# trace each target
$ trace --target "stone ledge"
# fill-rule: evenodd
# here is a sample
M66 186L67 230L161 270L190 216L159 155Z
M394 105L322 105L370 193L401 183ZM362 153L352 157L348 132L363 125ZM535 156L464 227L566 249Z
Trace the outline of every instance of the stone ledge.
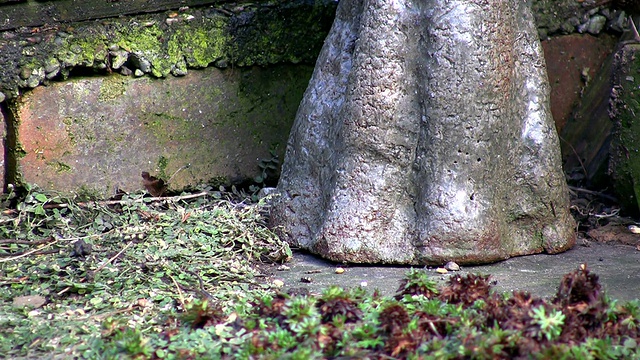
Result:
M1 0L0 5L0 31L12 30L22 27L38 27L46 24L63 23L82 21L129 15L162 11L184 7L189 7L230 2L229 0L183 0L179 1L173 0L128 0L124 1L114 0L83 0L81 6L74 0L39 1L31 0L24 1L20 0Z
M86 22L59 23L37 28L24 28L0 33L0 98L13 98L19 95L22 89L29 89L58 80L66 80L73 72L106 74L112 72L141 76L146 74L156 77L165 77L171 74L178 76L185 75L189 68L202 68L212 65L222 68L237 66L267 65L281 63L314 63L333 19L336 3L331 0L296 0L274 6L260 3L230 7L221 6L193 8L134 16L126 16Z

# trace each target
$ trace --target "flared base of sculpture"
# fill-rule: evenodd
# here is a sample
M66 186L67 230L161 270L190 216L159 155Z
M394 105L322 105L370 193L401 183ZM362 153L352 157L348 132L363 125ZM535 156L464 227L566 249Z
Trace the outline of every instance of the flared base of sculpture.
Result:
M482 263L545 251L553 254L570 248L575 242L574 225L569 210L568 192L561 167L558 139L548 106L549 87L538 37L527 3L512 0L482 1L342 0L292 128L279 187L280 195L272 210L272 225L294 245L333 260L360 263L433 264L449 261Z

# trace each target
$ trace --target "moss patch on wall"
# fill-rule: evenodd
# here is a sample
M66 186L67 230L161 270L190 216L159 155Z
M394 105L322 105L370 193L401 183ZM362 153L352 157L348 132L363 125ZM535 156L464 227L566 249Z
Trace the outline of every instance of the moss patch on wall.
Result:
M126 82L122 79L118 77L111 76L109 77L105 77L100 88L98 96L98 101L106 101L115 100L121 97L126 91Z
M37 34L26 30L0 38L1 59L8 59L0 70L0 90L10 101L25 90L45 83L57 87L42 104L29 109L30 114L52 112L41 119L32 119L42 130L31 132L32 124L21 127L12 156L19 162L20 141L25 141L32 166L24 167L26 181L63 191L89 187L106 195L113 188L135 189L140 183L140 171L149 171L162 177L168 177L179 168L191 163L173 182L176 187L187 186L209 180L251 178L259 173L259 159L270 156L268 151L273 148L282 156L291 124L324 39L332 23L336 5L332 0L295 0L277 5L264 3L248 4L220 10L214 7L190 8L179 11L121 17L38 29ZM189 76L174 78L186 84L173 86L151 79L182 75L214 65L217 75L198 75L193 78L206 84L189 84L193 79ZM34 156L40 142L50 147L40 157ZM287 68L283 63L302 63L307 65ZM123 77L115 73L134 76Z
M146 74L156 77L165 77L169 75L185 75L189 68L203 68L209 66L230 67L305 62L309 64L314 63L333 20L336 6L335 1L327 0L310 1L304 0L295 0L274 6L270 4L247 4L236 7L231 11L218 9L214 7L190 8L177 12L170 11L161 13L105 19L101 21L66 24L39 30L36 36L28 32L20 32L0 39L0 47L4 66L0 68L0 91L9 98L16 97L20 88L30 88L59 79L66 79L74 70L89 71L99 73L117 72L141 75Z
M612 112L614 116L615 126L611 149L611 162L610 167L613 171L612 175L616 184L615 189L621 203L629 211L637 214L640 210L640 104L638 100L640 96L640 45L627 45L622 48L617 55L614 65L615 70L614 87L612 94Z

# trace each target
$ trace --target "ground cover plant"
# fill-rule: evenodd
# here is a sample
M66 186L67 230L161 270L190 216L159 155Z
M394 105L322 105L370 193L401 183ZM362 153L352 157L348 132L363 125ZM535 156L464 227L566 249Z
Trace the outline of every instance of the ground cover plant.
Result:
M97 202L65 199L32 187L19 202L8 198L0 219L0 357L15 358L160 359L349 359L353 358L388 359L640 359L637 343L640 339L640 301L619 304L605 295L596 276L583 266L563 278L554 299L541 299L524 292L502 294L492 291L488 275L454 275L440 288L425 270L409 270L395 297L382 297L359 288L327 288L322 294L300 295L282 293L271 285L266 264L286 261L292 253L264 224L268 208L266 201L253 201L236 191L203 191L171 197L153 198L141 193L126 195L120 200Z
M9 194L0 219L0 357L35 356L51 353L98 358L119 357L120 350L131 351L130 344L113 343L113 348L108 351L98 343L121 336L128 340L130 331L142 338L151 333L158 333L166 327L166 321L182 312L186 304L202 296L223 307L268 290L270 285L260 277L260 264L285 261L291 254L288 246L267 229L264 222L265 203L252 201L237 191L213 191L209 189L176 197L152 198L142 193L125 195L119 200L97 202L68 199L32 188L16 203Z

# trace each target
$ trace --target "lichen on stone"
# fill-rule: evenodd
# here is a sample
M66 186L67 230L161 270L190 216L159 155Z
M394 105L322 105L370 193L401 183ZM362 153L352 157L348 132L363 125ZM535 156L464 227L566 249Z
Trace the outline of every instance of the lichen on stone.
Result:
M32 88L49 81L67 78L74 69L79 68L104 74L113 71L119 71L125 74L150 75L157 78L185 75L189 68L202 68L213 65L219 67L265 65L287 62L314 62L332 22L336 5L333 0L312 1L297 0L276 6L256 4L249 4L232 13L216 11L215 7L186 9L177 16L169 12L112 18L102 21L65 24L41 32L42 41L31 43L24 40L28 35L13 36L0 40L0 47L4 52L0 59L5 66L0 70L0 91L8 98L16 97L20 88ZM132 56L138 57L133 61Z
M126 91L126 87L125 83L117 77L113 76L105 77L101 84L99 93L98 98L99 101L107 101L114 100L124 95Z

